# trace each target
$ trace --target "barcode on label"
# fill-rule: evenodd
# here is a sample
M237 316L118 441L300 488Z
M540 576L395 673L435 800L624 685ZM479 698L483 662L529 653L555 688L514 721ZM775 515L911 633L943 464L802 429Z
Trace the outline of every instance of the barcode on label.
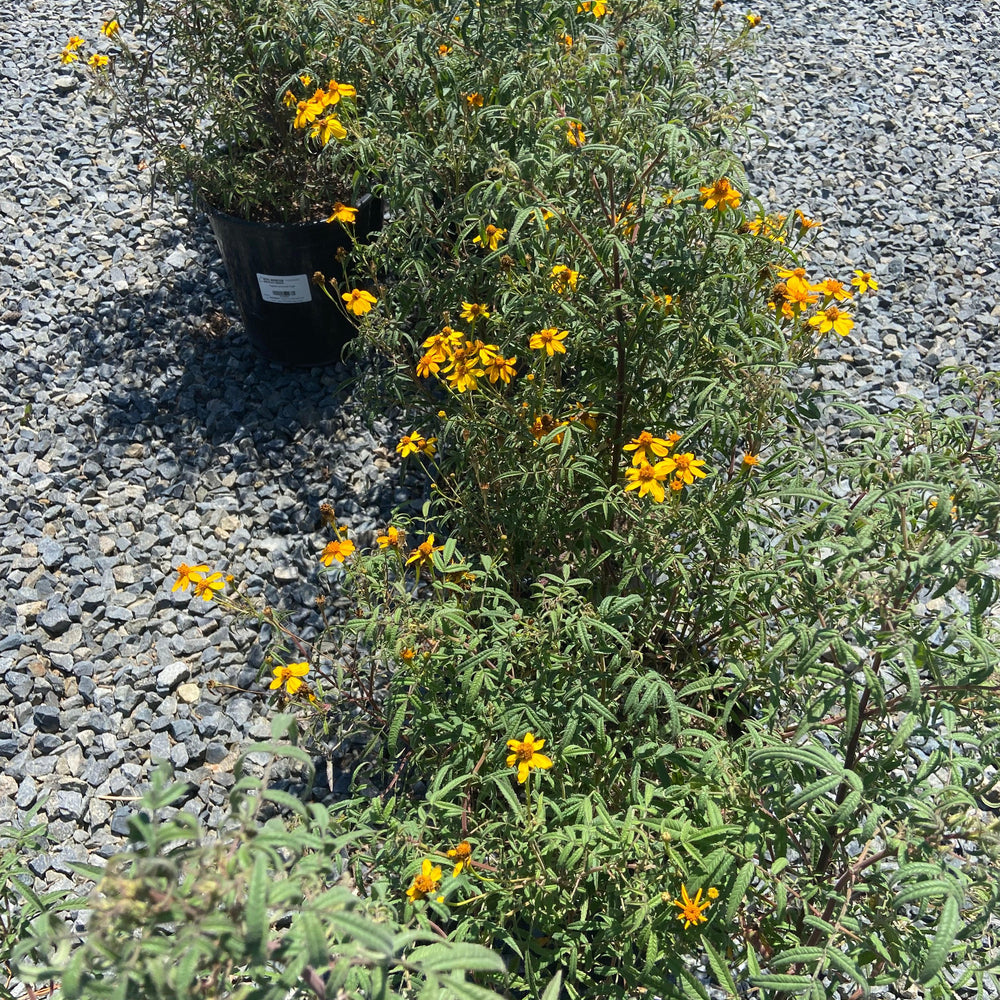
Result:
M312 299L308 276L304 274L294 275L270 275L257 273L257 277L263 301L274 303L308 303Z

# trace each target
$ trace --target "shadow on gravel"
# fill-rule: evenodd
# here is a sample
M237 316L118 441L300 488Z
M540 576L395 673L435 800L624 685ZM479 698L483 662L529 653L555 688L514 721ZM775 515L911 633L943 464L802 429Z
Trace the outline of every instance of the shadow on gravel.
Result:
M156 477L163 482L152 492L183 497L183 484L195 484L208 468L220 475L247 473L262 481L280 475L290 485L317 488L316 477L326 479L334 496L348 492L334 465L339 454L352 449L363 422L359 405L351 395L357 379L375 377L364 362L351 361L320 369L286 369L261 359L252 349L239 319L208 223L202 219L190 230L190 242L201 254L156 287L104 297L90 313L78 318L81 389L87 389L88 376L98 385L112 385L99 402L98 446L101 451L142 443L154 454ZM318 501L319 496L303 495L302 500ZM163 246L164 258L172 248Z

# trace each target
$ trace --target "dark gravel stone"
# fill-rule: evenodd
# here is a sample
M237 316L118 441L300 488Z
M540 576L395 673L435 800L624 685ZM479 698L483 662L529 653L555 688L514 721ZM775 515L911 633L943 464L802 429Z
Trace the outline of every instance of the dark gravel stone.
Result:
M47 705L42 705L34 710L33 717L35 724L41 732L54 733L60 728L60 715L58 707Z

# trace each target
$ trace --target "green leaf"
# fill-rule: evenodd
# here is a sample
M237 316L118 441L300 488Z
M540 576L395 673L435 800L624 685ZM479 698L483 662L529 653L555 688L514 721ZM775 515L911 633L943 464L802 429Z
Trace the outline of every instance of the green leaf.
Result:
M739 995L737 985L724 959L716 950L706 936L702 933L701 938L702 945L705 950L711 968L717 980L727 992L727 996L735 998Z
M502 958L490 949L477 945L465 943L437 943L413 949L408 959L426 971L447 972L459 970L504 973L506 968Z
M267 904L268 878L267 868L264 859L258 855L254 863L248 888L244 916L245 928L244 932L247 951L262 963L266 957L266 937L268 925Z
M949 895L944 904L934 937L929 947L923 964L916 977L916 981L921 984L927 984L945 965L961 924L959 905L954 895Z

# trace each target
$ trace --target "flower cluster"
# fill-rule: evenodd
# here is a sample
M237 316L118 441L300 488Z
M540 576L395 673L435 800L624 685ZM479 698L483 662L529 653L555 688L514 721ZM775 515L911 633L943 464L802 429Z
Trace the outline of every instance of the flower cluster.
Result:
M216 592L224 589L226 581L220 572L208 573L209 567L203 564L192 566L182 563L175 569L177 577L172 587L172 593L180 590L186 592L190 586L194 586L194 595L208 601L213 600Z
M328 111L343 99L356 99L356 89L351 85L331 80L326 88L317 88L310 97L300 99L290 90L286 91L283 101L287 107L294 107L296 112L292 127L299 129L309 128L311 138L318 139L321 145L325 145L333 138L343 141L348 134L336 112ZM309 87L313 81L307 74L298 78L303 87Z
M809 281L805 267L793 268L778 268L777 273L780 280L773 286L771 299L767 305L785 321L794 320L812 306L817 306L816 312L807 319L807 323L823 335L831 330L845 337L853 330L854 318L837 304L853 299L854 292L842 283L829 277L815 284ZM867 272L856 270L852 284L859 294L871 289L876 291L879 283Z
M404 459L412 454L419 453L431 457L435 454L437 437L426 438L415 431L402 437L396 446L396 450Z
M64 66L79 61L82 50L86 43L84 38L74 35L69 38L60 54L60 61ZM103 70L108 67L110 60L109 56L102 53L93 52L88 58L86 64L91 70ZM118 23L114 22L106 22L101 31L106 37L111 38L118 32Z
M686 485L694 485L695 479L705 478L707 474L703 469L706 463L690 452L680 453L674 450L682 437L674 431L665 438L657 437L644 430L640 435L624 446L623 451L632 453L632 466L626 470L626 491L637 490L640 497L650 495L656 503L663 503L666 495L664 485L669 480L669 489L678 495Z
M507 385L516 373L517 356L505 357L496 344L487 343L478 338L470 339L446 324L440 332L426 339L422 345L425 352L418 361L416 369L418 376L425 378L441 373L453 389L460 393L477 389L480 378L487 377L492 384L501 381ZM487 306L476 303L463 303L462 317L471 323L490 316Z

